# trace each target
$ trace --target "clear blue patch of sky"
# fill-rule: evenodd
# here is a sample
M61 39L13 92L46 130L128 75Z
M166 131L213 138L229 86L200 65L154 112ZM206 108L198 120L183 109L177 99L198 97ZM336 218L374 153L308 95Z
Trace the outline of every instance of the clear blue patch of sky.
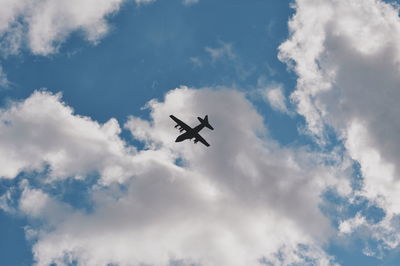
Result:
M25 266L32 265L33 255L32 256L31 244L25 237L25 233L24 228L28 223L25 217L14 213L10 213L0 209L0 265L18 265ZM11 209L17 207L19 199L21 195L21 190L17 187L20 181L17 177L16 179L0 179L0 197L4 195L7 191L11 194L7 203Z
M15 216L0 210L0 265L14 265L27 266L32 265L33 257L30 244L26 240L25 236L24 227L27 223L25 219Z

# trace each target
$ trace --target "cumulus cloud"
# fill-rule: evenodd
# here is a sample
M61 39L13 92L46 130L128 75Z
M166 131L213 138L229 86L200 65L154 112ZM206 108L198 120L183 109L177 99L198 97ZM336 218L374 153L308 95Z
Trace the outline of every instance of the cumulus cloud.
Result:
M25 179L21 185L23 189L19 203L19 209L24 213L31 218L44 220L50 226L56 226L59 224L70 215L72 214L72 208L65 204L56 200L52 199L51 197L40 190L30 188L27 181Z
M57 52L59 48L68 38L73 32L80 32L83 37L88 41L95 44L108 32L110 27L107 21L108 17L116 13L126 0L17 0L0 0L0 56L5 57L12 55L18 54L23 47L25 47L34 54L41 55L49 55ZM0 88L8 88L10 84L5 73L0 64ZM152 2L152 0L135 0L136 4L140 4Z
M88 191L94 203L93 211L89 213L78 211L40 190L24 186L19 205L20 210L32 219L38 219L49 226L28 228L27 234L36 238L33 250L38 265L47 265L53 262L62 265L75 261L82 265L104 265L110 263L122 265L167 265L171 263L211 265L257 265L264 263L284 264L312 262L319 265L329 265L333 259L323 251L323 245L332 232L329 222L319 210L320 196L329 186L340 186L344 192L349 189L346 181L338 179L338 169L332 166L325 166L325 157L302 149L283 149L268 136L261 117L242 93L233 90L193 89L182 87L168 93L162 102L152 100L148 105L151 116L150 121L131 117L125 125L135 138L145 143L146 149L133 152L118 136L120 130L117 122L113 119L102 125L88 118L75 115L70 107L61 102L60 95L53 95L46 92L37 92L24 101L13 104L1 112L1 153L12 152L12 160L2 155L1 161L16 162L13 169L3 170L3 174L12 177L19 171L37 168L45 161L50 167L50 174L55 177L84 174L95 170L101 174L101 180ZM209 115L210 123L216 128L212 132L205 129L200 133L212 144L209 148L188 142L174 143L177 132L168 114L174 114L192 126L196 124L193 115Z
M102 172L105 178L112 178L119 168L118 162L127 163L130 159L130 153L134 153L134 147L126 148L124 142L119 138L120 128L116 119L111 119L104 124L100 124L87 117L72 114L73 110L60 101L61 94L54 95L44 91L36 91L27 99L21 102L13 102L8 108L0 110L0 159L2 165L0 177L13 178L21 171L43 170L46 165L50 167L50 177L54 179L70 177L79 177L90 172L98 171ZM125 176L118 173L119 178Z
M289 24L290 38L280 46L280 58L291 66L298 75L297 88L291 97L297 104L298 112L304 116L307 122L309 131L323 141L327 125L335 130L347 149L349 155L360 163L363 177L363 187L359 193L375 202L386 211L386 216L380 224L380 229L376 226L371 227L374 232L381 230L398 234L398 230L393 227L393 222L399 214L400 198L398 192L400 185L400 160L400 143L398 139L400 124L400 110L398 102L400 98L400 38L400 21L397 7L385 2L376 0L334 1L297 0L294 5L296 12ZM349 231L358 226L348 226L368 222L356 216L351 222L343 224L342 230ZM398 246L398 241L387 246Z
M8 53L17 53L24 41L34 54L47 55L56 52L61 44L67 39L70 34L76 31L80 31L88 41L95 43L109 31L109 26L107 22L108 17L118 11L125 0L63 0L59 1L49 0L2 0L0 14L0 38L2 51ZM153 2L152 0L134 0L138 4Z
M0 34L3 35L7 34L17 41L12 46L14 51L19 47L24 39L15 37L24 34L29 47L33 53L45 55L55 52L59 44L63 42L71 32L78 30L82 30L89 41L96 41L107 32L108 28L105 17L118 9L122 1L120 0L113 0L93 1L89 0L83 1L53 1L49 0L41 1L9 1L3 0L0 18Z

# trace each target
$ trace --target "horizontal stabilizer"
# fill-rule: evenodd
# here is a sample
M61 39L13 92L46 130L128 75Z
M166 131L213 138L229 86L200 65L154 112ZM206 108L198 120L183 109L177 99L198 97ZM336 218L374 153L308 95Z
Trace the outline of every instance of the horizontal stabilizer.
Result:
M212 130L215 129L209 124L208 119L208 115L207 115L203 118L205 119L203 119L199 117L198 118L199 121L206 127Z

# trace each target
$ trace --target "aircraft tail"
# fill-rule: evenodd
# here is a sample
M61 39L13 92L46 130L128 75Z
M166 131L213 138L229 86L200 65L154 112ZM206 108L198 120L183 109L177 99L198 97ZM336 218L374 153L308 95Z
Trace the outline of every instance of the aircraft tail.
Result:
M205 119L203 119L199 117L198 118L199 121L206 127L212 130L215 129L209 124L208 119L208 115L207 115L203 118Z

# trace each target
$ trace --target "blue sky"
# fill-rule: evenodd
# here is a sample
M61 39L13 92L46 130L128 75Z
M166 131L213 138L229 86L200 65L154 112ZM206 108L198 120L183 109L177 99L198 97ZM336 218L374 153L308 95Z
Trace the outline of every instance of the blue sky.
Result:
M0 122L0 159L3 168L0 172L0 231L0 265L264 265L397 265L400 259L397 252L400 241L398 197L399 179L397 134L400 124L397 102L400 97L398 72L400 23L397 6L391 1L357 0L353 3L309 0L285 1L237 0L161 1L85 0L81 7L71 1L30 3L1 1L0 22ZM211 144L210 149L190 142L174 143L177 133L169 114L174 114L193 126L197 116L208 114L215 131L200 132Z
M239 89L245 90L257 88L257 79L273 75L273 81L284 83L287 87L285 92L289 93L295 82L295 77L286 71L286 65L277 59L277 48L287 35L287 20L292 12L287 3L280 1L266 3L255 1L245 5L241 3L228 1L219 3L205 1L192 6L183 6L180 0L137 7L134 3L125 3L121 11L110 18L111 32L97 45L85 42L77 32L61 45L60 53L46 57L33 55L27 50L24 55L12 56L3 63L10 81L15 82L12 90L3 91L5 96L19 99L29 96L32 91L38 88L45 88L54 92L62 91L66 102L71 104L77 113L90 116L99 121L107 121L111 116L123 121L130 114L144 115L139 110L146 102L153 98L162 98L165 92L181 85L193 86L199 88L209 86L235 86ZM205 47L219 49L225 44L232 45L232 49L237 59L222 58L214 62ZM202 62L200 67L190 59L195 57ZM250 72L244 77L237 71ZM92 99L88 105L86 98Z

